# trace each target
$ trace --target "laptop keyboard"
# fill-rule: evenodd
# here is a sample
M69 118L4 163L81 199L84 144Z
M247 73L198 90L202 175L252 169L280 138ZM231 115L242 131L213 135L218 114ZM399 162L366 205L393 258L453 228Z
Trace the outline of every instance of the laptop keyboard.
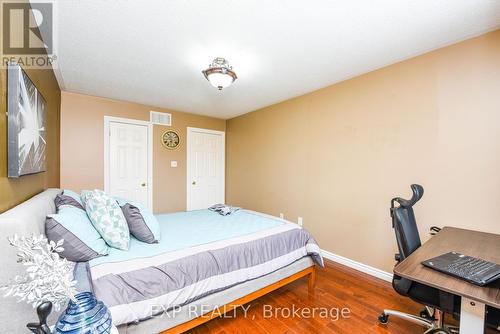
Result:
M496 266L496 264L483 260L467 256L463 256L460 260L451 263L443 269L451 274L461 277L465 279L472 279L481 275Z
M481 286L500 278L500 265L491 262L454 252L450 252L422 262L426 266L442 272L468 281L474 284Z

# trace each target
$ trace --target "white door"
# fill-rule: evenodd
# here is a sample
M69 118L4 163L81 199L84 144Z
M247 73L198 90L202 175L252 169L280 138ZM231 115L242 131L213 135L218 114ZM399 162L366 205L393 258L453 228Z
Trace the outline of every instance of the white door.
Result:
M149 139L150 125L130 120L131 124L124 121L117 121L107 118L105 127L108 131L107 150L105 147L105 154L108 154L105 170L105 174L107 174L105 185L105 191L112 195L133 201L141 203L147 207L151 207L150 198L150 156Z
M212 205L225 202L225 132L193 128L188 128L187 143L187 210L206 209Z

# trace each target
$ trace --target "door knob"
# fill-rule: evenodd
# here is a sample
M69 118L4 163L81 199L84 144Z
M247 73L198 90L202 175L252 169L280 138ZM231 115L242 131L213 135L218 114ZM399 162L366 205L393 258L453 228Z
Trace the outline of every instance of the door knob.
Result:
M192 185L196 185L196 181L194 181L193 180Z
M143 187L147 186L145 185L147 184L143 182L141 185Z

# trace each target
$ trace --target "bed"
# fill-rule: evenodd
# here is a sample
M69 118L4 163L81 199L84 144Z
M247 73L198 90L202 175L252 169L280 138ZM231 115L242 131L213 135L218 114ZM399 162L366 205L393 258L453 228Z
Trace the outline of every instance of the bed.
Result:
M220 312L229 311L304 276L309 276L309 288L313 290L315 278L315 264L323 265L318 245L307 232L296 225L274 217L251 211L242 210L225 217L207 210L158 215L162 237L160 243L151 245L132 239L129 251L112 250L108 256L97 258L85 264L85 276L89 284L81 284L92 289L97 298L104 301L112 313L113 321L120 333L180 333L209 320L219 312L210 312L220 306ZM6 220L8 234L41 233L45 216L55 210L51 202L60 190L52 189L38 195L10 211L0 216L0 223ZM16 304L16 324L10 332L24 332L23 324L33 320L34 312L28 305ZM6 323L6 310L11 306L3 302L7 300L2 300L0 315ZM13 256L7 259L2 256L1 263L13 268ZM0 247L4 250L8 248L2 239ZM5 280L5 276L0 276L2 284Z

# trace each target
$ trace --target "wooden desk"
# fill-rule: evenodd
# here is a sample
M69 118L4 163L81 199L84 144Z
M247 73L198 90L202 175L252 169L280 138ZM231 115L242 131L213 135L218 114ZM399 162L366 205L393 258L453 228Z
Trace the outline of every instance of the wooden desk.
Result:
M394 268L394 273L399 276L458 295L462 297L460 328L462 333L483 333L484 327L485 304L500 309L500 279L485 287L480 287L423 266L421 262L430 258L452 251L479 258L500 264L500 235L449 227L444 227L438 234L430 239L398 265Z

